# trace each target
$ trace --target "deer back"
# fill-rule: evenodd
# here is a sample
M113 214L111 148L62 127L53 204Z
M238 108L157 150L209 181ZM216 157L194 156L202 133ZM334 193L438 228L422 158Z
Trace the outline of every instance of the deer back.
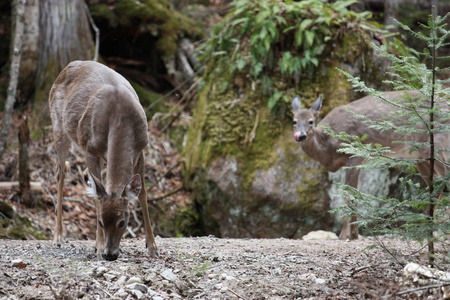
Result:
M86 152L107 161L107 173L106 188L109 193L115 192L116 187L121 189L130 180L135 165L139 155L148 142L146 116L135 91L124 77L102 64L90 61L73 61L60 74L53 85L50 95L50 103L52 118L58 119L60 126L53 130L60 130L69 136L71 140L77 144Z

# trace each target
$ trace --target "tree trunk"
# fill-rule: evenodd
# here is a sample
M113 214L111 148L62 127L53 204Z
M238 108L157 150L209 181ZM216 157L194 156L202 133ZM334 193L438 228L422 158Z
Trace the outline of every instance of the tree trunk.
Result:
M88 19L83 0L40 0L39 10L40 14L39 27L41 31L39 35L39 45L38 52L39 56L38 67L36 77L36 89L34 94L33 125L37 125L42 128L49 124L49 115L47 103L49 90L60 71L70 62L74 60L85 60L94 58L94 45Z
M23 204L27 207L35 207L35 202L32 196L30 186L30 180L29 157L29 145L30 141L28 125L28 118L26 114L24 114L21 121L19 128L18 138L19 140L19 188L21 200Z
M393 32L398 32L398 25L396 21L393 19L398 20L398 10L399 0L386 0L384 4L384 24L387 26L392 26L394 27L390 30Z
M39 0L26 0L25 13L26 17L24 21L25 28L24 29L22 51L18 86L19 92L17 100L20 106L27 107L29 103L29 100L33 95L35 87L36 74L38 63L38 54L39 36L40 32L39 27L39 19L40 15L39 10Z
M22 44L24 28L24 18L25 0L14 1L15 7L15 13L13 45L11 51L11 56L10 79L7 94L7 99L6 103L2 129L0 133L0 158L2 157L8 145L9 132L12 116L12 112L16 95L18 78L21 55Z

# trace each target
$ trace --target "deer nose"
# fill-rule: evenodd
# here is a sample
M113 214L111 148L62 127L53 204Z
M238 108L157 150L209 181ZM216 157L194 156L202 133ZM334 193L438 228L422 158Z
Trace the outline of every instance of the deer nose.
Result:
M116 260L118 258L118 254L105 253L107 254L102 254L102 256L105 260L112 261Z
M298 142L305 140L308 137L305 134L298 131L299 132L295 132L294 135L294 139Z

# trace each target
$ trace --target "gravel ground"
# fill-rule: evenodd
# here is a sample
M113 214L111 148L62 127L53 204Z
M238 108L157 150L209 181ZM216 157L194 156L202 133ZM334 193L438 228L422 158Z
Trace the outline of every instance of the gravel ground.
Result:
M0 240L0 299L161 299L373 299L407 289L396 282L401 277L403 266L378 247L372 247L374 241L368 238L347 242L337 240L313 241L282 239L225 239L212 237L190 238L158 238L157 242L160 252L159 258L151 258L144 247L144 241L139 238L121 240L121 253L118 260L111 262L100 259L93 253L94 241L69 241L60 248L53 248L51 241L32 241ZM420 262L423 257L417 250L418 245L396 240L384 238L383 243L392 251L405 256L408 261ZM443 296L434 290L427 291L428 299L438 299ZM387 299L401 299L389 295Z

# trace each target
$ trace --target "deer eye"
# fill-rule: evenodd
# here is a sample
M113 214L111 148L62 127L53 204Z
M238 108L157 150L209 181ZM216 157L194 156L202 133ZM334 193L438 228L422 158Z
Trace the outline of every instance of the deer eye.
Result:
M314 123L314 121L313 120L309 120L308 123L309 125L313 125Z
M99 220L98 223L101 228L104 228L104 226L102 222L102 221Z
M125 221L123 220L121 220L118 225L118 228L123 228L125 225Z
M294 119L293 121L293 125L297 125L297 120Z

